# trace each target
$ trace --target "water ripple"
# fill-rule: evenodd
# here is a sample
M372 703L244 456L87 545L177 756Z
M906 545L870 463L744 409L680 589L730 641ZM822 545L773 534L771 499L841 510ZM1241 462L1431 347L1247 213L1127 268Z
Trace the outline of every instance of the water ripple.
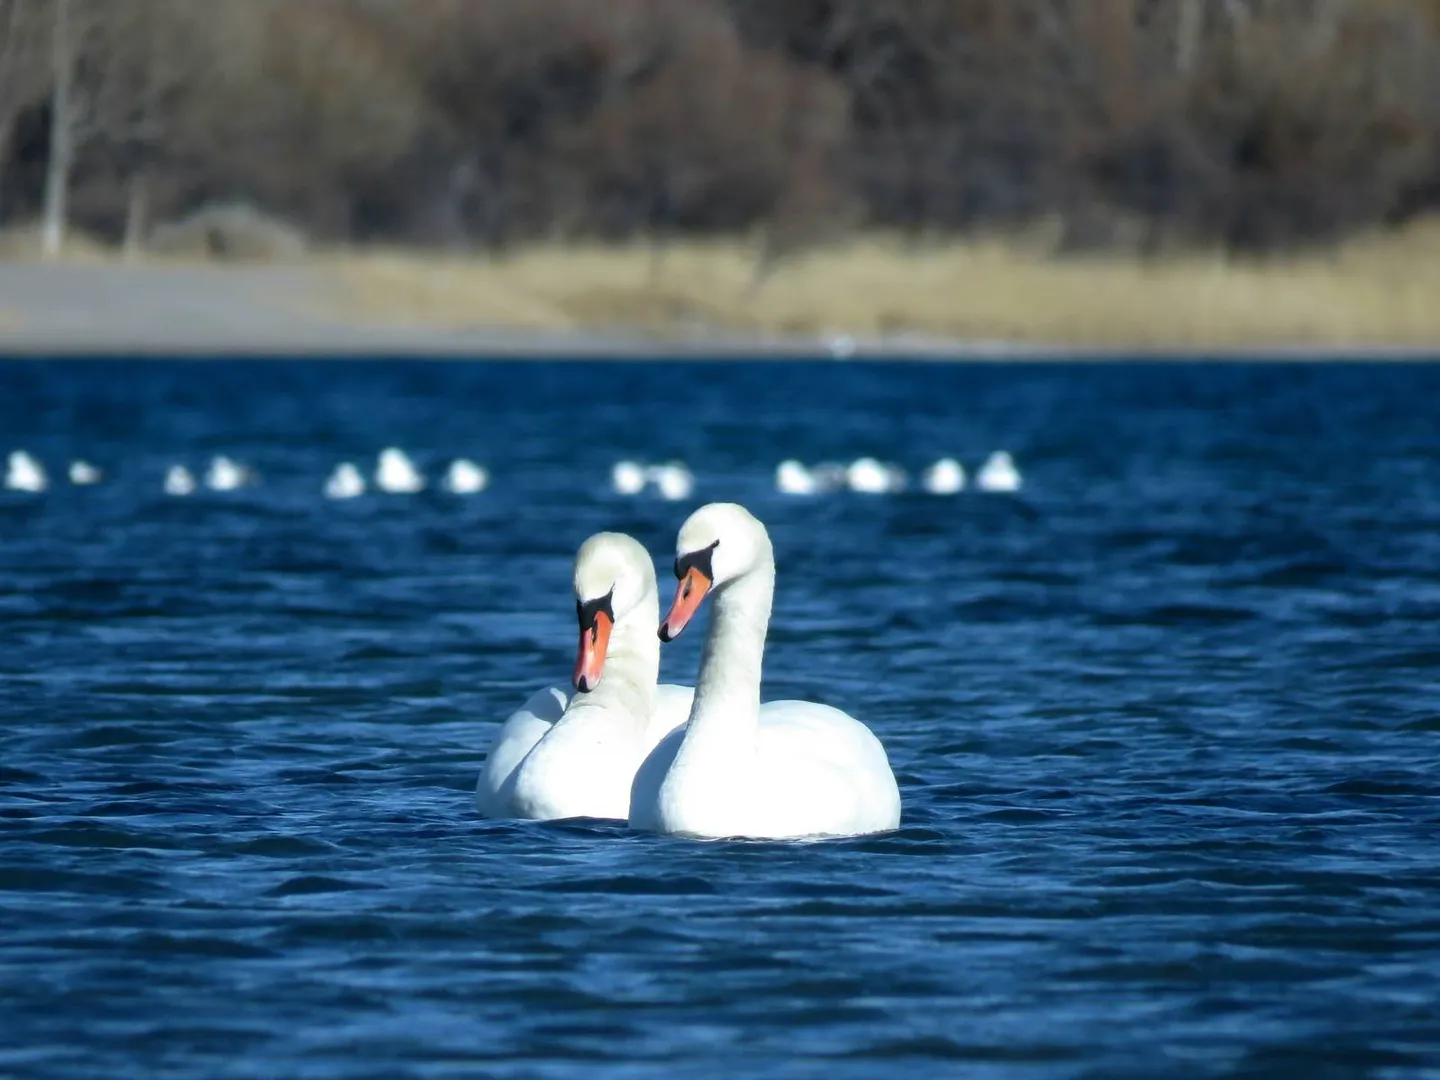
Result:
M187 1077L866 1078L879 1074L1035 1080L1156 1076L1422 1079L1440 1071L1434 976L1440 965L1440 784L1436 778L1440 515L1440 374L1428 366L1046 366L808 365L214 363L0 364L0 427L47 462L83 457L106 468L101 488L0 494L0 734L0 1075L52 1080L99 1076ZM666 568L687 505L609 495L608 466L621 457L690 462L701 498L741 499L771 525L780 569L765 694L819 698L856 712L884 739L905 796L905 823L888 836L802 844L686 841L635 835L610 822L483 822L472 811L473 780L492 727L534 687L564 678L571 662L570 562L578 542L601 527L633 532ZM769 488L775 461L976 459L1004 444L1027 469L1021 497L783 499ZM364 461L395 443L428 467L461 455L487 463L494 481L484 496L321 500L319 484L338 460ZM260 487L176 501L159 492L166 465L220 451L258 467ZM666 648L665 677L692 680L700 634Z

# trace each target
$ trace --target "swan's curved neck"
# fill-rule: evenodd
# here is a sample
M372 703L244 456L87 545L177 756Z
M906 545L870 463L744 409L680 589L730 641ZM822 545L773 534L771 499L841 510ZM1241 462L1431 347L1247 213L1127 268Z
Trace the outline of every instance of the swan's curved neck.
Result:
M759 719L761 673L765 640L772 607L775 571L773 557L767 544L753 568L715 593L712 621L704 646L685 742L752 739Z
M642 730L650 719L658 678L660 643L655 632L659 619L657 594L652 588L636 605L617 620L611 633L601 680L593 690L583 694L577 693L572 700L572 706L601 708L633 719Z

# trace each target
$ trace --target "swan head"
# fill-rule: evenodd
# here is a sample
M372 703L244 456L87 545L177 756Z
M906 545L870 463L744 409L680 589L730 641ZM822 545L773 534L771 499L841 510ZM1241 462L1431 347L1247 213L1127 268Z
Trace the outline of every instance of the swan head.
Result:
M677 537L675 573L679 583L674 603L659 628L660 639L667 642L677 637L699 608L706 595L745 575L763 560L769 550L769 539L763 524L740 505L731 503L712 503L698 509L683 524Z
M626 534L603 532L590 537L582 544L576 556L573 581L579 627L579 646L573 679L576 690L583 693L595 689L602 675L611 633L616 622L638 607L656 588L653 564L646 548Z

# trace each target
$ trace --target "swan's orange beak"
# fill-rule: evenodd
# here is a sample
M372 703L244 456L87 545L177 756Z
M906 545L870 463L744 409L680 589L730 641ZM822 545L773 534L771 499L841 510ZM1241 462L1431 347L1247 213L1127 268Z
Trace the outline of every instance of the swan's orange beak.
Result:
M698 567L692 566L686 569L679 582L675 599L671 608L659 628L659 637L664 642L669 642L679 635L698 609L712 585L712 579Z
M578 653L573 676L573 683L577 691L584 693L593 690L600 682L614 620L605 611L596 611L588 620L582 615Z

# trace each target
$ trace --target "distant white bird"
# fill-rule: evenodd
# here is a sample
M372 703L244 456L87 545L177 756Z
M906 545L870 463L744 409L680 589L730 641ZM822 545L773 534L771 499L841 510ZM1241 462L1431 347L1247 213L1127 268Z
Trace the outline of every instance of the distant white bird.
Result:
M167 495L182 497L192 495L196 488L194 477L184 465L172 465L167 472L164 481L164 490Z
M805 496L817 494L821 488L816 477L800 461L788 458L777 466L775 474L775 489L782 494L797 496Z
M468 495L484 491L488 484L489 476L487 470L471 461L463 458L452 461L443 483L447 490L455 494Z
M644 488L646 483L646 472L638 463L628 460L623 460L614 464L611 473L611 488L620 495L631 496L639 494Z
M993 452L987 459L977 474L976 483L979 489L986 492L1017 492L1023 483L1020 474L1008 452L1002 450Z
M358 468L352 462L345 462L338 465L326 480L324 487L324 497L334 500L354 498L363 495L366 489L366 483Z
M654 483L661 497L670 501L677 501L689 498L694 488L694 481L692 473L682 462L670 462L645 470L646 479Z
M882 463L871 457L864 457L852 462L846 472L846 480L851 490L866 494L884 494L904 490L904 475L899 469Z
M827 350L834 359L849 359L856 353L856 342L849 334L837 333L829 336L826 342Z
M8 457L4 486L8 489L33 493L44 491L49 483L43 466L25 450L11 451Z
M103 474L98 468L83 460L76 460L70 464L68 472L69 480L73 485L82 486L97 484L103 479Z
M253 480L252 471L224 455L219 455L212 459L204 478L205 486L212 490L224 492L236 490Z
M383 450L379 456L375 479L375 484L380 490L390 493L409 494L419 492L425 488L425 480L406 454L398 448L390 447Z
M942 458L933 463L922 475L922 485L927 492L938 495L951 495L964 490L966 479L963 467L954 458Z

